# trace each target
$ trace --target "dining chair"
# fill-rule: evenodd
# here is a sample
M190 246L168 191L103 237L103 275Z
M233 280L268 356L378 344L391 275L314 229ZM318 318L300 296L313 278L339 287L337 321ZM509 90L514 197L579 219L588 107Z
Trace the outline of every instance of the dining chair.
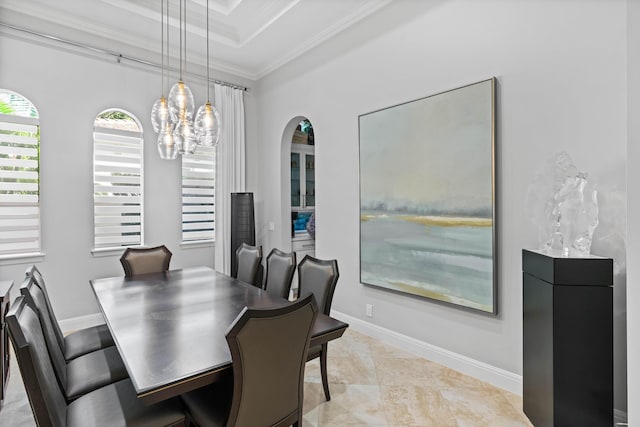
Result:
M307 254L298 266L299 294L302 297L309 294L313 294L315 296L319 311L326 315L330 315L332 301L335 289L339 276L337 260L320 260ZM327 373L327 360L328 344L327 343L310 348L308 355L308 360L312 360L316 358L320 359L321 376L326 400L330 401L330 396Z
M79 356L70 361L66 361L55 335L47 309L46 300L42 291L35 283L33 277L26 277L21 286L20 291L26 303L37 313L41 330L46 346L44 350L48 353L54 368L52 372L57 379L67 401L71 401L98 388L127 378L128 374L116 347L112 346Z
M34 284L38 286L43 293L47 310L55 336L60 346L63 350L65 360L69 361L79 356L90 353L97 350L115 345L114 341L106 324L102 324L91 327L81 329L65 335L62 332L52 307L45 282L42 275L34 264L26 269L25 276L34 278Z
M252 246L245 243L242 243L236 251L236 255L238 267L236 277L239 280L252 285L260 287L258 279L258 273L259 273L262 260L262 246Z
M277 296L288 299L295 270L297 264L295 252L286 253L275 248L269 254L266 259L266 276L265 289L270 295Z
M313 297L309 296L277 308L261 309L244 308L225 335L232 357L233 378L181 395L191 420L201 426L302 426L304 371L312 329L318 310Z
M172 255L171 251L164 245L148 248L127 248L124 252L120 259L126 277L136 276L141 274L156 273L167 271L169 268Z
M37 426L68 427L118 427L127 425L146 426L185 426L185 417L184 408L179 399L167 400L157 404L147 406L137 399L132 383L127 379L102 387L68 403L53 373L54 368L48 354L46 341L43 335L38 316L23 296L18 296L6 316L6 321L20 371Z

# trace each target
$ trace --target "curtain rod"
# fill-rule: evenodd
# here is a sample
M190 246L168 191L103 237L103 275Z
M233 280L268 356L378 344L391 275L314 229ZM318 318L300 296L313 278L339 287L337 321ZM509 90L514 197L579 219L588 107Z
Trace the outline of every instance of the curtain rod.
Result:
M0 26L9 28L13 30L30 34L39 37L80 48L97 53L111 56L115 58L118 63L124 60L152 67L162 69L161 65L156 63L138 58L125 55L112 51L69 40L23 28L0 22ZM215 83L237 89L247 91L247 87L224 81L215 79L209 79L209 82ZM190 72L188 74L194 77L200 78L207 81L206 77L202 75ZM172 67L165 68L170 71L177 72L179 69Z

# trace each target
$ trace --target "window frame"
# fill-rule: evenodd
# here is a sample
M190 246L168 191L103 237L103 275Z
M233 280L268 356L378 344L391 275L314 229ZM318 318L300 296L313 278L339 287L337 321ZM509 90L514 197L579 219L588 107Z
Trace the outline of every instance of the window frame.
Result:
M217 158L216 147L199 146L194 154L184 154L181 158L181 246L210 245L215 244L215 240L216 192L216 180ZM184 163L186 162L194 163L194 157L202 160L196 162L204 165L211 161L210 178L197 179L197 173L194 177L192 170L190 175L185 176L185 170L190 167ZM202 203L203 209L199 211L185 212L185 207L189 207L198 206L192 203L185 203L185 194L190 197L207 197L207 188L211 188L212 203ZM201 224L206 228L209 223L213 229L202 237L193 238L187 239L185 233L193 233L193 230L185 229L185 224ZM211 217L202 221L185 221L185 215L206 215ZM193 185L189 185L185 186L185 181L210 181L211 185L205 185L201 186ZM194 189L199 190L194 194L184 192ZM209 207L212 212L207 212ZM201 159L204 157L209 157L206 159Z
M115 107L104 110L95 116L92 136L93 140L93 159L92 157L93 174L93 247L91 251L94 256L108 256L120 253L128 247L139 247L144 246L145 239L144 200L144 130L139 119L135 115L124 109ZM96 172L96 148L99 141L96 135L103 135L109 138L113 138L113 142L126 144L126 141L116 141L120 138L129 138L137 140L138 159L139 159L138 167L139 173L138 179L139 189L138 201L139 211L139 238L137 242L128 244L125 240L109 244L99 245L97 241L98 236L97 231L98 218L105 215L97 215L97 208L101 206L96 202L96 187L98 182ZM139 131L117 129L108 127L100 126L96 123L103 115L110 112L120 112L130 117L137 127ZM115 156L123 154L115 152ZM123 227L122 222L118 226Z
M36 230L36 236L18 236L7 239L16 241L35 242L35 247L26 247L22 249L4 251L0 252L0 265L11 264L13 260L27 260L36 262L44 256L42 249L42 227L40 156L41 135L40 130L40 115L34 104L22 94L8 89L0 88L0 93L21 98L25 104L27 109L31 110L36 116L20 114L16 112L8 113L0 113L0 130L10 132L27 132L31 136L15 136L15 138L0 138L0 147L18 148L19 152L12 155L22 157L26 154L17 154L21 151L36 150L36 166L27 172L36 172L35 178L22 178L31 181L35 179L37 187L35 204L24 202L0 202L0 213L4 208L15 207L20 208L35 207L35 213L24 214L21 209L13 214L7 212L8 220L26 220L34 218L18 218L22 216L27 217L37 215L37 224L19 226L12 223L8 226L27 227L27 229L17 230L26 232ZM0 178L15 179L9 173L3 173L0 165ZM35 139L35 144L23 143L19 141L20 138ZM27 145L27 147L12 147L10 139L15 139L19 145ZM8 156L12 156L11 151L0 148ZM33 127L33 131L26 130L21 131L20 128L28 129ZM16 233L15 229L6 231ZM27 155L31 161L33 156ZM23 191L34 191L29 189ZM7 135L2 131L2 135Z

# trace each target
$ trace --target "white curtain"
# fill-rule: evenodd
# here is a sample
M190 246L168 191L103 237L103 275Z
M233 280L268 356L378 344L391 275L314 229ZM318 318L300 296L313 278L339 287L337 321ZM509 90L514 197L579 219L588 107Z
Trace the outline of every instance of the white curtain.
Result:
M235 192L245 192L245 120L243 96L243 90L215 84L214 103L220 114L221 120L221 136L217 146L216 161L215 208L215 269L220 272L229 275L231 271L230 236L230 193Z

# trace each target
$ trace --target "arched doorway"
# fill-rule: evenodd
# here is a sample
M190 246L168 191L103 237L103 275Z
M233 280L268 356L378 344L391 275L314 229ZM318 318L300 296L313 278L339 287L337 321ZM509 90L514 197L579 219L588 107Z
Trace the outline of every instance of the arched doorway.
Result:
M305 118L297 126L292 136L290 160L291 215L292 231L292 249L297 252L300 260L307 254L314 255L315 251L315 138L311 122Z
M283 133L283 160L282 211L285 217L286 224L282 242L291 241L291 250L297 253L298 263L306 254L315 255L315 136L312 123L307 117L297 116L290 120ZM298 282L294 280L294 285Z

